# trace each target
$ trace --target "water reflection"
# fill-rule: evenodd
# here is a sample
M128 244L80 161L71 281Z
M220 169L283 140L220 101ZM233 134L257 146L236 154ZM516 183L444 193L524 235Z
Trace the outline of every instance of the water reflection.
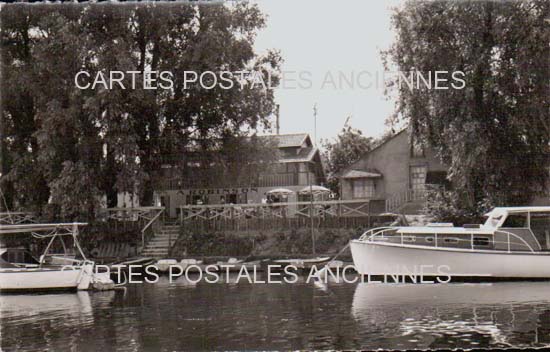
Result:
M88 351L103 350L139 351L144 350L170 351L174 350L325 349L384 349L478 347L540 347L549 344L550 308L550 283L450 284L446 285L352 284L330 282L327 286L306 282L303 278L296 284L249 284L232 277L225 282L215 284L199 283L181 278L171 283L164 277L158 283L130 286L125 294L121 291L47 295L16 295L0 296L1 349L6 351L47 349Z
M89 294L85 291L71 294L56 294L0 295L0 312L2 332L2 347L8 346L15 349L32 348L42 348L37 335L43 335L43 342L47 345L56 338L55 331L71 330L73 326L93 326L93 309ZM18 329L22 326L31 326L33 329L25 330ZM74 335L72 345L79 343Z
M358 284L353 298L352 311L355 320L367 330L378 329L390 332L399 348L438 348L491 346L496 347L539 347L546 346L550 343L548 322L550 297L550 284L545 282L532 283L455 284L427 285L406 285Z

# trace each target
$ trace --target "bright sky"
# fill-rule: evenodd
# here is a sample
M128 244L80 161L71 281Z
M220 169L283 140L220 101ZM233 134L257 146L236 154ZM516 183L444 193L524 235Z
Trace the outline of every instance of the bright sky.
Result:
M288 71L287 88L276 88L276 100L280 105L281 133L308 132L314 137L313 105L317 102L317 140L335 137L351 114L350 125L361 130L368 136L379 137L385 130L385 119L394 112L394 102L385 97L383 87L377 88L374 76L384 72L380 51L389 48L394 38L390 22L391 8L399 4L399 0L381 1L347 0L339 1L317 0L255 0L268 17L266 28L259 33L256 40L256 50L260 53L270 48L279 49L284 60L281 71ZM339 74L349 80L338 84ZM300 70L307 80L299 79Z

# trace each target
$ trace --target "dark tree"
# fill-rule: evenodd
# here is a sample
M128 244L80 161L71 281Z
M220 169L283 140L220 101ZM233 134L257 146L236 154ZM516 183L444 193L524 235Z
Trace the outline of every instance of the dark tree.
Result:
M398 116L408 122L422 142L435 148L443 160L450 165L449 178L453 181L458 206L475 207L481 202L504 205L526 204L541 191L548 180L550 129L550 92L549 57L550 27L546 21L550 16L550 5L548 1L528 0L522 1L410 1L394 12L393 23L398 38L386 55L388 67L396 67L401 71L461 71L465 73L465 88L444 90L424 89L409 89L406 85L394 86L398 99Z
M259 55L253 51L255 32L264 25L264 18L255 5L240 2L235 4L219 4L197 5L188 3L119 5L91 4L4 5L0 13L2 68L1 86L2 102L2 174L0 184L11 208L42 210L50 202L65 218L92 217L104 196L109 207L116 204L117 192L139 193L142 204L150 204L152 197L151 175L160 168L161 155L173 153L183 156L189 148L200 151L221 150L223 136L252 132L268 127L274 108L273 91L260 86L229 89L182 89L183 71L259 70L265 77L272 75L276 83L280 57L274 51ZM89 72L93 77L97 72L122 71L172 71L175 85L173 89L144 89L141 83L134 89L78 89L74 83L75 74L82 70ZM130 77L125 77L124 84L130 88Z
M323 146L325 150L324 155L326 162L326 166L328 173L328 185L334 193L339 193L339 181L338 176L340 172L358 160L372 148L373 142L372 138L364 136L361 131L346 125L337 136L334 141L324 141Z

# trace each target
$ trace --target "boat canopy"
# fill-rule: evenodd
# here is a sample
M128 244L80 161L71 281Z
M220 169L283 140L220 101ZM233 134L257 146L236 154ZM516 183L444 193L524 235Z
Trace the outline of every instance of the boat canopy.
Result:
M45 236L52 235L50 236L59 235L77 235L79 227L88 225L86 224L88 223L75 222L71 223L64 223L42 224L27 224L5 225L0 226L0 235L9 234L22 234L42 232L51 232L51 234L45 234ZM63 231L65 232L58 232Z
M524 207L496 207L489 212L484 215L487 217L499 217L503 215L514 213L538 212L550 212L550 206L526 206Z
M399 227L396 233L409 234L473 234L493 234L492 230L481 228L474 228L452 227L436 227L420 226L415 227Z

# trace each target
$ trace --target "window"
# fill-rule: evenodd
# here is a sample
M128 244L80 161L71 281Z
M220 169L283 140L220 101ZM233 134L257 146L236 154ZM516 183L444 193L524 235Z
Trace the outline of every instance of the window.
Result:
M237 194L233 193L231 194L226 195L225 200L226 203L229 204L237 204L238 202L238 198Z
M530 215L530 227L539 243L546 249L550 249L550 213L538 212L531 212Z
M428 171L426 177L426 179L425 183L431 187L433 189L450 189L450 183L448 179L447 181L447 172L445 171Z
M410 166L410 179L411 189L414 190L424 190L425 188L427 172L427 168L424 164L424 166Z
M518 214L512 214L508 215L502 226L502 227L507 228L524 228L528 227L528 218L527 213L522 213Z
M273 173L286 173L286 165L282 163L278 163L276 164L271 165Z
M457 238L444 238L444 242L447 243L451 243L455 244L459 242L459 239Z
M490 239L487 237L474 237L473 240L473 245L476 246L489 246L490 242Z
M370 179L354 179L352 184L353 190L353 198L373 198L375 195L375 187L374 180Z
M288 163L286 164L287 170L285 170L289 173L294 173L298 171L297 168L297 164L293 163Z
M425 241L428 242L433 242L434 240L434 238L432 237L425 237Z

